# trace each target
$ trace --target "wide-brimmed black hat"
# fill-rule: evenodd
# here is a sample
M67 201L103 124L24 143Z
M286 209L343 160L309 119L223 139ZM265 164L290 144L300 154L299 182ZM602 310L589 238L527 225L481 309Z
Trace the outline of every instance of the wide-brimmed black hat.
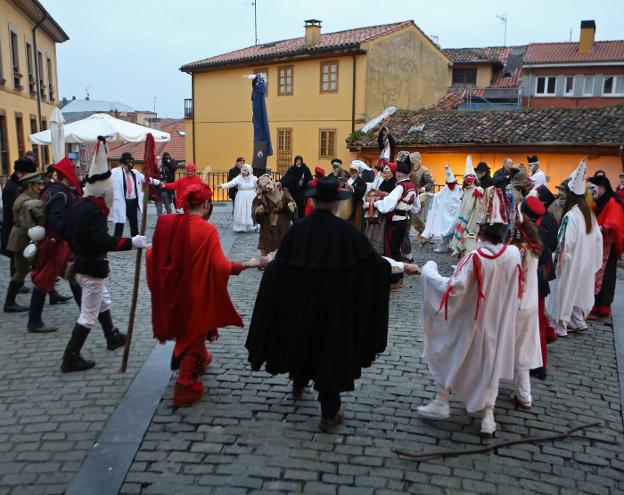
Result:
M121 154L120 162L124 162L132 160L135 160L130 152L125 152Z
M479 162L475 170L477 172L488 172L490 171L490 167L488 166L486 162Z
M335 176L320 177L316 183L316 187L305 192L305 196L329 201L348 199L352 197L351 192L347 191L341 189L340 182Z
M539 163L539 160L537 156L535 155L531 155L533 156L527 156L527 160L529 164L535 164Z
M596 176L594 175L588 179L589 182L595 185L604 187L609 193L613 193L613 190L611 184L609 180L606 176Z

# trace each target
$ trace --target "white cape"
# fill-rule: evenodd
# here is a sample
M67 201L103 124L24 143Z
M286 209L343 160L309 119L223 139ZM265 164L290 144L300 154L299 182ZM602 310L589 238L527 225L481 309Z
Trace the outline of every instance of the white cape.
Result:
M602 267L603 247L603 241L599 225L592 213L593 230L591 234L586 234L585 220L578 206L574 206L562 219L559 235L559 254L556 266L556 279L550 282L551 292L546 301L546 312L553 321L568 324L571 320L571 315L574 307L580 308L586 316L591 310L595 301L594 289L595 285L595 274Z
M515 367L519 369L534 369L543 366L540 340L539 325L539 317L538 306L539 302L538 283L538 258L533 252L528 250L523 267L523 292L518 315L516 328L515 355Z
M437 383L452 390L464 403L468 412L482 411L501 379L513 379L516 323L520 301L519 296L519 268L521 264L520 252L516 247L481 243L478 249L469 253L461 260L452 276L448 278L439 275L435 261L430 261L423 267L422 274L424 289L423 318L424 342L424 356ZM475 320L479 298L479 286L476 268L480 264L481 293L485 296L480 301L478 314ZM448 297L446 308L442 301L446 293Z
M445 184L443 189L434 195L433 200L427 218L424 231L422 232L421 236L428 239L432 237L445 236L451 233L454 229L462 199L462 193L460 188L457 184L454 190L449 189Z
M244 177L241 173L232 180L220 186L225 189L237 188L237 192L234 203L233 222L233 232L244 232L253 230L254 226L252 215L252 203L256 195L256 187L257 177L251 175Z

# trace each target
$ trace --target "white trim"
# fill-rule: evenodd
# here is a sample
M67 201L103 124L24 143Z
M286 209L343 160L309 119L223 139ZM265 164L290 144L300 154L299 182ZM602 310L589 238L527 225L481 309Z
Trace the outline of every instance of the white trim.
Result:
M624 91L620 92L616 92L617 84L617 80L620 78L624 80L624 74L606 74L608 75L603 75L601 89L601 96L606 98L615 97L624 97ZM605 93L604 91L605 79L612 76L613 80L613 93ZM624 86L624 81L623 84Z
M573 75L564 75L563 94L564 96L568 97L572 97L574 96L575 82L575 76ZM572 78L572 87L571 91L568 92L566 89L567 84L567 80L568 78Z
M594 96L594 91L596 79L596 75L583 75L583 81L582 92L581 92L583 97L590 97ZM586 90L587 83L586 85L587 78L592 78L591 89L589 93Z
M535 76L534 96L539 97L551 97L556 96L556 87L557 75L545 75L543 76ZM555 83L555 88L552 92L548 92L548 79L554 79ZM544 92L539 93L537 89L538 87L538 83L540 79L544 79Z
M523 64L522 67L525 68L540 68L563 67L589 67L612 66L624 66L624 60L620 61L610 62L588 62L566 63L539 64Z

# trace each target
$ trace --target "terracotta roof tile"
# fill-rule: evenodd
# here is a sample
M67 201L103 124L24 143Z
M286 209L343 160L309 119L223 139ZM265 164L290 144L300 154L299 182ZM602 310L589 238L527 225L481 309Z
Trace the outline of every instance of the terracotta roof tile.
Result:
M185 132L185 125L183 120L175 120L161 127L161 131L170 133L171 137L170 142L160 143L155 143L156 155L162 156L163 152L169 152L173 160L185 161L185 136L178 133ZM110 148L108 155L110 160L119 160L123 152L130 152L137 161L142 161L144 153L144 143L139 142L137 143L131 143L113 144ZM166 119L170 121L173 119Z
M179 70L189 72L204 68L227 65L244 64L250 64L278 56L287 56L302 53L312 53L328 51L335 49L358 48L360 44L399 30L414 24L411 20L395 23L359 28L331 33L321 34L320 42L307 48L303 45L306 38L302 37L257 45L200 60L183 65Z
M441 111L450 110L454 110L458 108L464 101L464 97L453 90L450 90L447 94L440 99L437 103L427 108L427 110Z
M624 141L624 104L601 108L544 108L525 110L465 111L398 111L380 124L388 126L398 145L437 144L561 144L619 145ZM356 148L376 148L379 126L350 145ZM423 130L415 130L421 125Z
M577 42L555 43L534 43L529 45L523 59L524 64L572 63L593 62L624 62L624 40L615 40L611 41L601 41L595 42L592 50L588 53L579 53Z
M504 65L509 54L515 47L479 47L475 48L448 48L441 51L454 63L498 63Z

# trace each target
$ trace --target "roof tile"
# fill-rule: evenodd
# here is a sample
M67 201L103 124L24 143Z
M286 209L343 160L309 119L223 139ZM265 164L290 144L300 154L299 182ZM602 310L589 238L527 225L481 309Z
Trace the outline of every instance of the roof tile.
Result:
M523 59L524 64L572 63L593 62L624 62L624 40L614 40L610 41L601 41L595 42L592 50L588 53L579 53L577 42L554 43L533 43L529 45Z
M162 156L163 152L169 152L173 160L185 161L185 136L180 134L179 132L185 133L185 125L183 120L175 120L161 127L161 131L170 133L171 137L170 141L166 142L159 142L155 143L156 155ZM138 142L136 143L124 143L115 145L111 145L108 155L111 160L119 160L123 152L129 152L134 156L137 161L142 161L144 153L144 142Z

